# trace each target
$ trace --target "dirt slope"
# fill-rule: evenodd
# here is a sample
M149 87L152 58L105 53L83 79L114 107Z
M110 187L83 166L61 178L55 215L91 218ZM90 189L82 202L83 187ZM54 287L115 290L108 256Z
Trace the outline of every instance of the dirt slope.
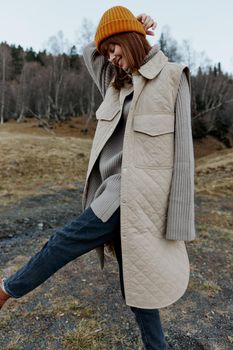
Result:
M202 157L196 160L196 189L197 193L223 197L226 196L233 196L233 149L224 149L217 152L215 152L207 156Z

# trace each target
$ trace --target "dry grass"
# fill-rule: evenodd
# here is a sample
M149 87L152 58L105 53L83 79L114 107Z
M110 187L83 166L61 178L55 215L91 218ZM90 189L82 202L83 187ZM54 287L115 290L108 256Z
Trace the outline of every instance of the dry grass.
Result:
M195 161L196 181L196 192L204 195L224 197L225 196L232 196L233 192L233 179L232 175L233 171L233 149L224 149L219 151L203 157L199 158Z
M9 345L6 346L4 350L22 350L22 348L19 344L18 346L18 338L16 339L14 339L10 341Z
M38 127L38 121L33 119L25 123L18 124L13 121L0 126L0 204L6 204L14 202L21 198L40 193L48 193L63 188L73 189L78 181L84 181L86 173L92 141L93 134L96 126L95 121L91 122L88 133L84 134L80 131L84 128L85 118L74 118L62 125L57 125L50 134L43 129ZM233 180L232 176L233 166L233 149L224 149L226 148L213 138L209 137L201 141L195 141L194 147L196 162L196 191L201 194L224 196L233 194ZM202 149L212 154L205 155L206 153L201 152Z
M226 148L223 143L218 140L212 136L208 135L208 136L202 139L198 139L194 140L194 147L195 159L196 159L207 156L214 153L215 155L218 151L225 150ZM233 137L230 135L228 135L232 143L233 145Z
M39 126L39 121L33 118L27 119L24 122L18 123L14 120L9 121L0 126L0 130L4 132L8 132L9 133L18 135L19 134L41 136L46 136L50 135L59 136L66 136L77 137L86 139L88 138L92 138L96 127L96 120L91 120L88 125L88 128L86 129L86 117L78 117L76 118L72 118L60 124L59 123L55 123L50 130L46 130Z
M78 323L76 330L72 331L66 334L62 343L67 350L101 350L108 348L102 343L101 338L102 331L101 324L95 320L83 319Z
M16 201L22 198L40 193L49 193L60 188L64 188L73 189L77 181L84 181L87 168L92 140L96 125L96 121L91 121L87 133L82 133L86 120L81 118L74 118L60 125L55 125L51 132L47 132L43 128L39 128L37 120L31 119L24 123L17 124L14 120L0 126L0 204L5 205Z
M15 135L1 132L0 145L0 165L1 169L0 176L0 203L5 204L12 202L24 197L42 192L47 193L60 187L65 188L73 188L75 182L80 181L84 181L88 162L91 144L91 140L87 140L73 137L59 137L48 135L44 136L24 135Z

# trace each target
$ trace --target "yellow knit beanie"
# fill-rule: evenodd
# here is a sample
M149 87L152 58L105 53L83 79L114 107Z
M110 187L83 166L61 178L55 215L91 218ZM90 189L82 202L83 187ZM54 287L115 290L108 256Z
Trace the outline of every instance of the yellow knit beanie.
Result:
M97 49L98 50L102 41L115 34L126 32L135 32L140 33L146 36L145 30L143 26L131 12L126 8L122 6L115 6L106 11L102 16L97 28L95 36L95 41Z

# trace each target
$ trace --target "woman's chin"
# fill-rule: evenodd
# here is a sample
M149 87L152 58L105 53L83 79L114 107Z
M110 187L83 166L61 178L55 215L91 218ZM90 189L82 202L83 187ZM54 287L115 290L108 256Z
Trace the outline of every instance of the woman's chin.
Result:
M123 61L125 60L120 59L119 62L119 67L124 70L127 70L128 68L128 64L127 66L126 62Z
M121 66L121 69L126 70L129 68L127 64L121 64L120 68Z

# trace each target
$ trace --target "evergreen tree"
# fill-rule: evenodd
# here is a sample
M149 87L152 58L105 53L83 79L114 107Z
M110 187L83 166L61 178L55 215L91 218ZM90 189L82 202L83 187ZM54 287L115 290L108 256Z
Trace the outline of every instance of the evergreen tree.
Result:
M23 48L19 45L16 47L15 45L11 45L10 47L11 49L11 53L13 64L14 75L20 75L22 71L24 60L24 52Z

